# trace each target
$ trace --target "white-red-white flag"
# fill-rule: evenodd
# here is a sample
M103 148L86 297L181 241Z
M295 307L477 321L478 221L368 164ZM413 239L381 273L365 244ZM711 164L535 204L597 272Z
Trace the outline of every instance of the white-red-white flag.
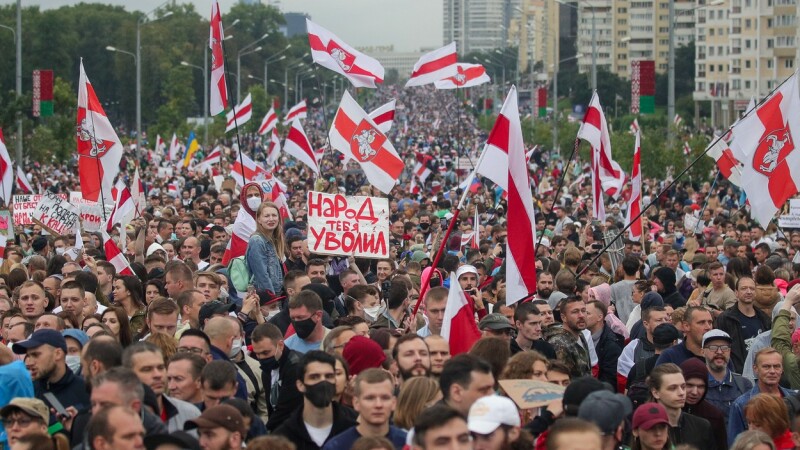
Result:
M146 198L144 188L139 172L139 168L136 167L133 179L131 185L131 195L133 199L135 207L135 213L134 218L140 218L146 207Z
M247 212L245 208L240 208L232 228L231 237L228 243L225 251L223 255L222 264L227 266L231 259L245 255L248 243L250 238L256 229L256 220Z
M628 236L631 241L639 241L642 233L641 217L637 218L641 210L641 203L642 199L641 190L642 179L641 174L641 160L640 135L637 129L635 136L635 144L631 180L631 194L628 202L626 224L631 224L628 230ZM635 217L635 222L631 222Z
M33 194L34 192L33 188L31 184L21 166L17 165L16 174L16 182L17 188L21 190L24 194Z
M114 188L114 206L107 220L106 230L110 232L116 223L122 225L121 233L125 233L124 228L134 217L136 209L130 190L120 178L117 182Z
M536 273L529 269L535 265L535 220L531 187L525 155L525 151L519 114L516 87L512 86L491 133L496 136L496 142L503 142L507 157L508 214L507 219L506 296L507 305L512 305L536 290Z
M165 154L166 148L166 144L162 137L159 135L157 135L156 142L155 151L159 153L159 156Z
M224 65L223 44L224 34L220 8L217 0L212 0L212 7L210 23L210 28L209 47L211 51L211 67L209 111L212 116L217 115L224 111L228 108L228 93Z
M174 132L171 140L169 148L169 160L171 161L182 160L183 150L182 146L177 136Z
M198 170L201 171L213 172L213 167L221 162L222 152L222 147L218 145L212 149L212 150L198 165Z
M307 136L299 120L294 120L289 130L286 138L284 142L283 151L287 154L292 156L309 167L316 175L319 175L319 168L315 153Z
M258 135L263 135L273 130L277 124L278 118L274 108L272 106L265 116L258 130Z
M681 125L679 124L681 124L683 120L681 116L679 114L675 114L674 118L673 119L673 123L676 127Z
M683 148L683 152L685 156L689 156L691 152L691 147L688 141L684 141Z
M415 165L413 169L415 175L419 178L420 182L424 184L428 177L432 172L429 166L430 163L434 158L430 155L419 152L415 152L416 161Z
M375 123L350 95L345 91L334 119L329 134L329 140L332 148L357 161L366 175L369 182L387 195L396 183L404 168L403 162L386 136L380 131Z
M457 60L456 43L453 42L443 47L423 55L415 64L413 71L405 87L419 86L432 83L457 75L458 71Z
M384 68L377 60L356 50L331 32L306 18L307 30L313 61L344 76L356 87L363 87L376 88L376 83L382 83L384 76Z
M471 232L462 234L461 237L461 246L462 248L473 242L475 234L477 234L473 231ZM474 245L471 245L472 248L475 248Z
M267 164L270 166L274 166L277 162L280 156L281 148L280 139L275 128L272 131L270 140L268 144L267 157Z
M798 85L798 77L797 72L750 114L739 121L733 129L733 139L731 146L734 156L745 165L742 170L741 185L749 199L752 215L764 229L776 213L788 199L797 194L800 183L800 151L796 149L795 141L800 139L800 89Z
M231 176L236 182L239 187L243 187L247 183L244 181L250 182L260 180L265 178L268 172L245 154L236 152L234 162L231 168Z
M245 99L240 104L235 106L232 110L226 113L226 117L227 123L225 133L229 132L235 128L240 127L251 119L252 115L252 111L251 94L248 93Z
M480 246L480 231L479 226L480 228L479 214L478 209L476 204L473 221L474 238L473 236L473 248L478 249Z
M741 180L743 164L735 158L731 149L725 139L719 139L716 135L712 140L713 144L706 150L706 155L714 159L721 175L737 187L741 186Z
M441 329L441 336L449 343L451 356L468 352L476 341L480 339L481 334L477 327L474 310L472 306L472 301L467 298L459 283L454 270L450 276L450 285L448 297L444 313L444 318Z
M11 201L12 190L14 185L14 179L15 177L12 162L6 146L4 140L2 129L0 129L0 197L7 208L10 205Z
M634 134L639 131L640 131L640 127L638 123L638 118L635 118L629 127L629 130L630 134Z
M477 86L491 81L490 77L486 74L485 66L479 64L457 63L457 73L450 77L436 81L434 86L438 89L453 89Z
M0 235L0 263L1 265L4 261L5 257L5 252L7 244L7 239L5 235Z
M77 124L77 143L80 189L83 199L94 202L99 202L102 198L111 199L111 191L114 180L119 172L119 165L123 152L123 147L106 114L85 72L81 58L78 97Z
M297 104L292 107L287 113L283 121L283 125L287 125L291 123L296 119L298 120L307 118L307 107L305 99Z
M104 229L101 228L100 232L101 232L106 260L114 266L118 275L127 276L134 276L134 273L128 261L117 245Z
M586 140L591 146L596 156L599 178L603 191L608 195L616 199L621 192L625 179L625 174L617 163L612 159L610 139L607 124L597 93L595 92L590 103L577 137Z
M396 110L396 100L392 98L392 100L376 109L369 114L370 118L374 121L380 131L385 134L389 132L393 124Z
M287 220L293 220L292 215L289 209L288 200L286 196L286 186L277 178L268 172L264 180L259 181L262 189L269 200L276 204L279 210L280 218Z

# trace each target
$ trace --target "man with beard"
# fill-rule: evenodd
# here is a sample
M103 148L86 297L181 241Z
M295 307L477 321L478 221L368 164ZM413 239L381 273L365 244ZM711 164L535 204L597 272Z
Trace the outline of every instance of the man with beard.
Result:
M83 380L69 369L66 364L67 345L65 339L60 332L50 329L41 329L34 332L28 339L14 344L12 350L17 354L25 354L25 363L34 381L34 387L35 397L49 404L44 396L45 393L52 393L64 407L72 406L78 411L82 410L90 405L90 400Z
M440 379L440 386L443 396L442 403L456 410L466 418L469 414L470 408L477 400L493 393L495 381L490 364L479 357L469 354L460 354L450 359L444 366Z
M289 251L289 254L285 262L287 271L292 270L299 270L305 272L306 269L307 257L304 252L308 249L305 244L305 239L300 235L296 235L287 239L287 243L286 244Z
M729 335L721 330L714 329L706 333L703 337L703 351L709 374L709 382L706 400L721 410L727 422L731 405L739 397L752 389L752 382L741 375L732 372L729 368L731 339Z
M556 359L555 349L547 342L542 339L542 331L544 319L538 307L531 302L527 302L518 305L514 313L514 322L517 333L516 338L511 340L510 346L512 354L515 354L525 350L535 350L541 353L549 359Z
M582 299L571 295L560 302L559 307L564 327L558 328L549 328L546 339L553 347L559 360L565 363L570 369L573 378L591 374L590 351L589 345L582 331L586 329L586 306Z
M393 350L393 358L397 364L401 382L415 376L430 376L431 372L431 364L429 348L424 339L413 333L402 335L399 339L398 339Z
M740 277L736 284L737 303L724 311L717 317L716 328L726 332L731 336L731 359L734 371L741 374L744 365L744 361L755 337L762 332L771 329L771 318L758 308L754 307L754 302L756 289L754 280L749 277Z
M285 436L299 448L306 449L320 449L335 436L356 424L357 413L349 408L333 401L335 390L335 367L336 361L334 357L321 351L312 350L305 354L299 364L298 378L296 382L297 388L304 396L302 406L294 411L291 416L276 429L273 434Z
M230 405L222 404L207 409L198 417L186 423L186 430L198 429L199 442L201 450L239 450L243 447L246 431L244 419L239 410Z
M440 376L444 365L451 357L449 344L442 336L432 335L425 338L425 343L428 345L431 365L431 369L430 371L431 375L437 378Z
M482 297L479 290L477 289L480 276L477 269L471 265L462 265L457 269L456 274L457 279L461 288L464 292L472 301L473 307L477 313L479 319L485 316L487 313L483 303Z
M536 283L537 293L535 298L538 300L548 300L553 292L554 288L554 277L550 272L542 271L537 272L537 281Z
M396 406L396 399L393 392L394 388L392 375L385 370L374 368L361 372L356 378L354 385L354 395L353 400L354 408L359 414L359 423L336 436L324 445L324 450L349 450L360 437L384 437L393 443L395 448L402 448L406 441L406 432L401 429L390 424L390 418Z

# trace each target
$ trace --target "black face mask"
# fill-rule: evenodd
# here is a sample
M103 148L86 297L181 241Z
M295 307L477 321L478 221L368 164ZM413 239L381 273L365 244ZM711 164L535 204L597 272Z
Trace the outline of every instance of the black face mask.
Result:
M313 332L316 327L316 324L310 316L308 319L302 320L292 320L292 324L298 337L304 340L310 336Z
M335 392L335 384L327 381L322 381L312 385L304 385L306 390L304 395L316 408L326 408L332 403Z
M430 228L430 224L428 223L420 223L419 226L420 230L425 231L426 231Z
M279 368L279 362L276 358L276 355L271 357L258 360L262 371L271 371Z

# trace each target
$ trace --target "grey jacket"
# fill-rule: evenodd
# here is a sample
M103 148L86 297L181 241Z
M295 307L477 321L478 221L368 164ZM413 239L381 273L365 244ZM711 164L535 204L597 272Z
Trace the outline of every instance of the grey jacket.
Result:
M184 431L184 424L186 421L194 419L200 416L201 412L194 404L165 395L162 395L163 405L167 415L167 428L170 433L177 431ZM196 429L192 431L196 434Z

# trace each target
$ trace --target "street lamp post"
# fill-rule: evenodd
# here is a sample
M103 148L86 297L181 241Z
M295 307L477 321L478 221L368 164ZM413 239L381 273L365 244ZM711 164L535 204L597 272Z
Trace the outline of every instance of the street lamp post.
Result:
M286 55L282 55L292 47L292 45L290 42L284 49L277 53L266 59L264 63L264 84L265 94L268 95L267 90L267 80L269 79L268 74L268 63L273 62L281 61L286 59Z
M266 33L256 40L248 44L240 49L237 54L237 104L241 102L241 57L250 54L260 51L263 47L259 46L254 49L248 50L252 47L268 37L270 35Z
M204 146L208 146L208 133L209 105L208 98L209 90L207 87L204 91ZM204 86L208 86L207 54L207 51L206 54L204 67L196 66L198 65L191 64L186 61L181 61L181 66L192 68L202 71L204 75Z
M283 86L284 84L284 103L288 102L288 70L301 67L306 64L302 61L298 63L293 65L288 65L285 69ZM304 57L307 55L305 53Z
M18 51L16 62L16 91L17 97L20 97L22 93L21 78L21 55ZM22 159L21 152L22 147L21 142L21 120L17 119L18 133L16 145L16 155L17 163L20 164ZM17 39L17 33L14 28L4 25L0 25L0 28L9 30L12 34L15 45L21 41Z
M172 3L171 1L167 1L156 8L148 12L137 20L135 57L136 67L136 138L136 143L137 151L140 151L141 133L141 48L141 27L146 23L149 15L163 7ZM169 11L159 18L162 19L173 15L172 11Z
M106 50L112 52L125 54L132 57L134 60L135 67L137 68L136 99L137 112L136 119L137 133L136 137L136 141L137 151L139 150L140 128L140 93L141 95L138 73L139 61L138 57L135 53L123 50L113 46L106 46Z

